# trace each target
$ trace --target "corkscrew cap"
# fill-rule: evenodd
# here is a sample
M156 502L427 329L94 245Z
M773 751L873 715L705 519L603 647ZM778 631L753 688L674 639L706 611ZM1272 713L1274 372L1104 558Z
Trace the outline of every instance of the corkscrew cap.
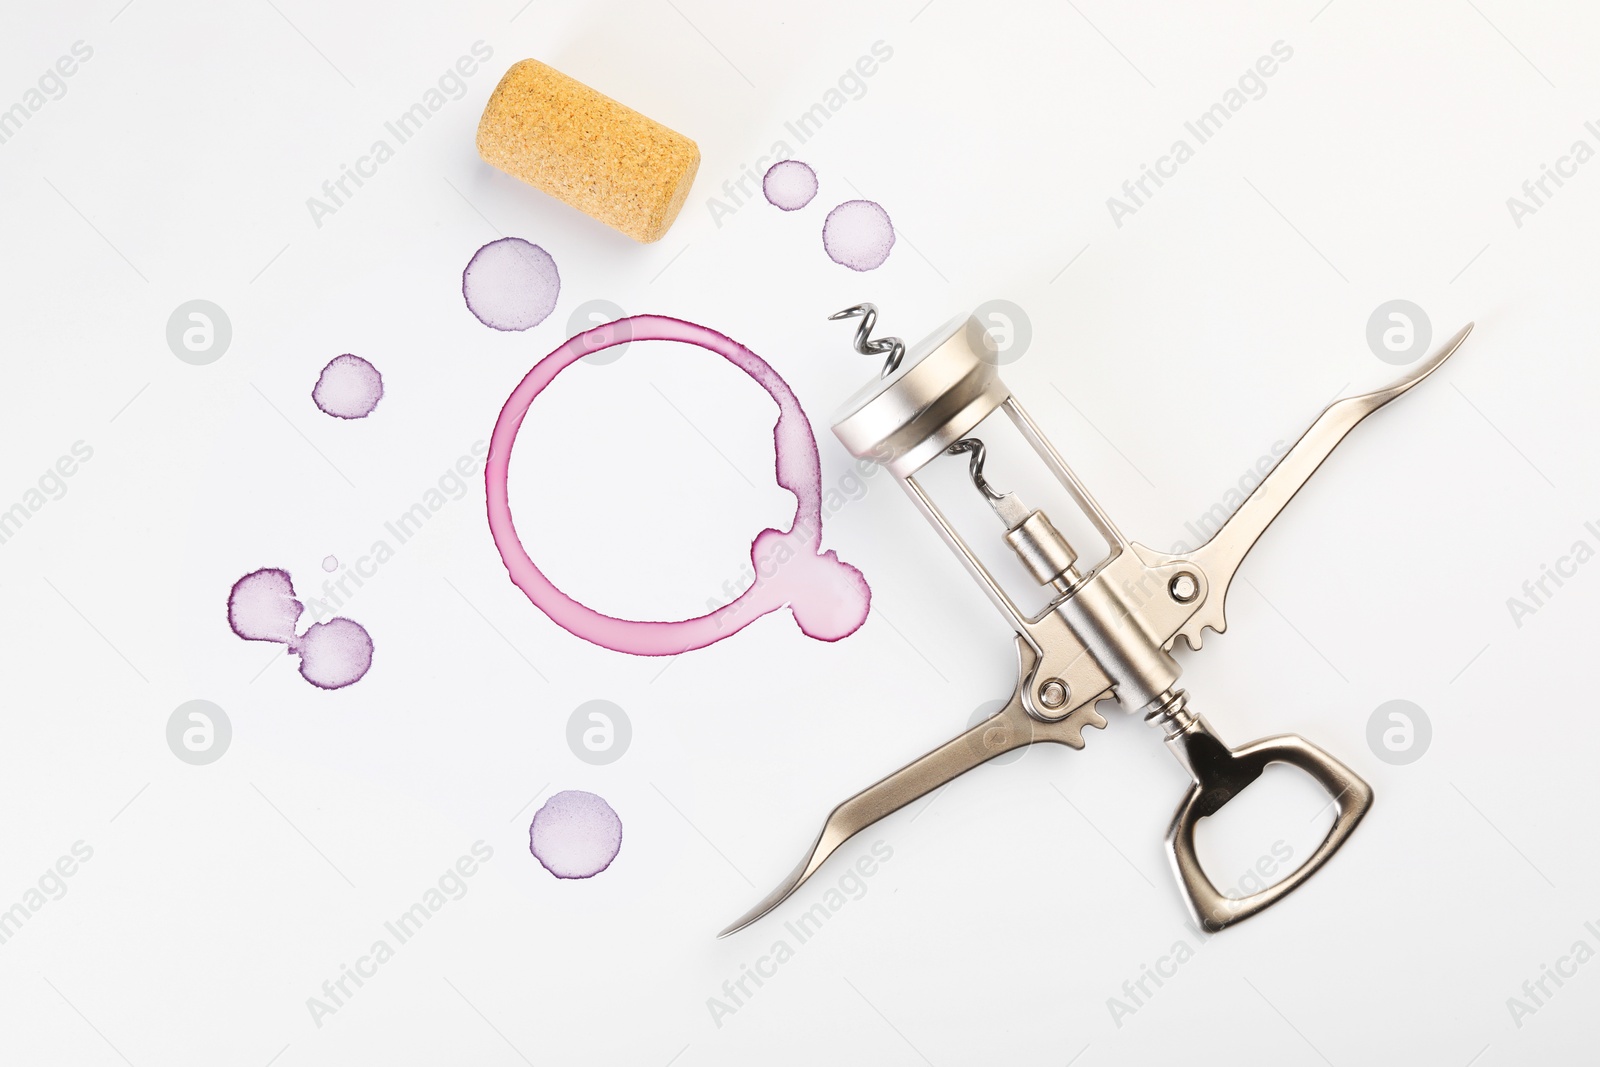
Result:
M1011 396L991 359L971 345L971 337L984 335L982 329L964 329L971 317L960 314L908 350L899 365L891 374L869 383L843 404L831 420L834 433L853 455L874 460L901 478L911 475L963 437Z

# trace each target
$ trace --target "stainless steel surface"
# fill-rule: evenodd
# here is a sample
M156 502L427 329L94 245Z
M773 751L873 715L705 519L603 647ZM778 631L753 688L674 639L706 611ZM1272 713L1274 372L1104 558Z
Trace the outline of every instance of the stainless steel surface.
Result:
M1025 439L1045 463L1099 533L1111 547L1113 555L1130 544L1115 524L1072 471L1021 406L1008 391L1002 409Z
M905 362L891 376L873 381L848 400L834 420L834 433L852 454L878 462L897 477L904 478L941 455L1007 399L1009 392L992 365L970 347L968 330L961 329L961 320L953 320L914 348Z
M1197 924L1213 933L1262 911L1304 883L1342 846L1372 805L1373 789L1349 768L1297 735L1272 736L1231 750L1214 735L1205 719L1187 714L1185 693L1168 691L1160 696L1147 718L1167 731L1166 742L1195 780L1175 814L1166 836L1170 861ZM1302 769L1329 793L1337 815L1327 835L1306 861L1276 884L1238 899L1223 895L1204 872L1196 856L1195 833L1199 820L1214 814L1257 779L1267 765L1279 763Z
M1042 511L1034 510L1004 534L1004 540L1013 550L1029 572L1040 585L1047 585L1071 573L1075 575L1074 565L1078 555Z
M1470 323L1393 385L1367 394L1341 399L1328 406L1214 536L1190 556L1210 577L1213 593L1182 633L1193 649L1200 649L1203 628L1209 627L1219 633L1226 630L1225 598L1235 572L1261 535L1345 436L1366 417L1416 386L1441 366L1467 338L1474 325Z
M1168 589L1173 573L1153 572L1131 551L1120 553L1095 571L1070 595L1056 604L1056 615L1065 621L1067 629L1081 642L1113 681L1117 698L1125 710L1138 711L1177 681L1181 669L1167 650L1169 630L1192 612L1195 604L1182 605L1170 597ZM1166 572L1174 572L1175 564L1167 564Z
M934 526L1013 627L1020 638L1027 643L1038 659L1033 668L1023 674L1023 706L1031 716L1044 722L1060 719L1110 693L1113 682L1062 617L1050 608L1030 618L1014 603L991 573L974 554L913 476L900 479L913 501ZM1064 680L1073 694L1061 709L1046 707L1038 696L1038 688L1048 679Z
M1022 707L1019 688L1000 712L838 805L827 818L811 850L775 890L717 936L725 937L758 920L788 898L843 844L861 830L935 790L966 771L1008 751L1031 744L1054 743L1077 749L1085 747L1082 732L1085 727L1104 728L1107 721L1090 706L1083 706L1057 722L1043 723L1033 720ZM1023 677L1031 673L1031 648L1019 639L1018 649Z
M873 458L888 468L1014 629L1019 653L1019 680L1010 702L999 714L836 807L808 856L773 893L723 934L732 933L779 905L853 834L972 767L1019 745L1045 741L1083 747L1082 726L1105 726L1094 705L1114 695L1126 710L1150 709L1146 718L1165 729L1167 745L1194 779L1166 834L1169 856L1191 912L1207 930L1218 930L1261 911L1299 887L1343 845L1372 804L1372 789L1349 768L1297 735L1276 736L1230 750L1187 705L1187 694L1174 688L1181 669L1171 652L1179 635L1198 651L1204 627L1223 631L1226 593L1246 553L1353 426L1430 375L1458 348L1472 328L1470 324L1405 377L1386 389L1338 401L1327 408L1211 540L1185 557L1162 553L1124 537L981 356L972 350L957 318L912 350L913 359L852 397L834 423L835 434L855 456ZM1194 848L1195 826L1249 786L1271 762L1302 769L1328 791L1339 814L1326 838L1301 867L1270 888L1242 898L1223 897L1201 869ZM973 483L1002 519L1006 539L1038 583L1057 594L1041 613L1026 616L951 524L917 479L917 471L946 452L970 453ZM1029 508L1016 494L995 492L984 477L982 443L970 434L980 421L1002 409L1109 546L1105 558L1080 574L1076 554L1044 512Z

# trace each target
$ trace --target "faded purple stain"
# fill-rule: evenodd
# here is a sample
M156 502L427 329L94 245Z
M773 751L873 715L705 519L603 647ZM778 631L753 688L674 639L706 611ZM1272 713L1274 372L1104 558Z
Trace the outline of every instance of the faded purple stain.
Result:
M374 410L383 395L382 376L370 362L352 354L344 354L336 357L324 367L312 391L312 397L316 406L326 414L343 419L357 419L366 417Z
M296 597L290 575L282 569L264 568L243 576L233 585L227 601L229 626L244 640L284 643L289 653L300 657L300 673L312 684L323 689L338 689L358 681L370 669L374 648L370 635L356 621L341 617L311 625L303 634L296 636L296 627L305 608Z
M295 628L304 606L296 599L291 578L285 570L267 568L256 571L242 578L233 586L228 599L228 614L230 626L238 636L246 640L279 642L287 644L295 640Z
M298 646L289 646L301 656L301 674L314 685L324 689L342 688L360 679L371 666L373 644L367 630L349 618L338 617L325 622L314 623L301 635Z
M823 229L823 243L829 258L857 272L876 269L886 261L895 242L893 225L885 210L877 203L867 200L852 200L839 205L826 218Z
M330 554L323 559L322 564L323 571L331 573L336 570L339 564L336 556Z
M622 839L622 824L616 813L606 801L596 794L577 790L557 792L536 812L530 827L530 852L552 875L564 879L587 879L608 868L619 852Z
M484 324L500 331L519 331L528 329L544 321L555 307L560 289L560 277L554 260L543 248L520 238L508 237L485 244L474 254L463 272L462 291L468 309Z
M784 211L795 211L809 204L818 191L818 179L813 169L802 161L786 160L775 164L766 172L763 181L763 192L770 203Z

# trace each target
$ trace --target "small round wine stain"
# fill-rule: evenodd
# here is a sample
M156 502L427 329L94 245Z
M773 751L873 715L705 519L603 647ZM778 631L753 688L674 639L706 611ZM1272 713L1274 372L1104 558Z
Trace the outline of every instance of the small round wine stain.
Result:
M383 394L382 376L370 362L352 354L344 354L334 358L323 369L313 389L312 397L318 409L331 416L347 420L365 418L375 409Z
M859 272L875 269L886 261L895 242L894 230L890 218L880 204L867 200L852 200L841 204L828 214L823 227L823 244L827 253L835 262Z
M555 307L560 289L560 277L554 260L543 248L520 238L507 237L485 244L474 254L463 272L462 291L468 309L484 324L499 331L523 331L541 323Z
M297 646L290 646L301 658L300 672L311 684L324 689L339 689L358 681L370 668L373 652L372 638L363 627L348 618L338 617L325 622L314 623L300 636Z
M339 564L336 556L330 554L323 559L322 564L323 571L331 573L336 570Z
M536 813L530 826L530 852L551 874L560 879L587 879L608 868L619 852L622 839L622 824L617 814L605 800L596 794L577 790L557 792Z
M795 211L809 204L818 192L818 179L813 169L805 163L795 160L786 160L775 164L766 172L763 181L763 192L769 202L784 211Z

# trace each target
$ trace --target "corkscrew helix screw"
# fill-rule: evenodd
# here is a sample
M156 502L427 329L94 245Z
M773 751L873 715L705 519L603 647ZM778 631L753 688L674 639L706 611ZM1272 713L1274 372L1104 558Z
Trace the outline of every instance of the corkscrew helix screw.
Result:
M887 355L880 377L888 377L898 368L905 354L905 344L900 337L885 337L870 339L877 319L877 307L871 303L861 303L829 315L829 321L858 317L862 320L858 326L854 340L854 348L863 355Z
M981 439L974 437L967 437L957 441L946 449L946 455L957 455L970 452L969 476L975 487L990 501L1000 501L1006 495L994 489L983 474L986 461L986 447Z

